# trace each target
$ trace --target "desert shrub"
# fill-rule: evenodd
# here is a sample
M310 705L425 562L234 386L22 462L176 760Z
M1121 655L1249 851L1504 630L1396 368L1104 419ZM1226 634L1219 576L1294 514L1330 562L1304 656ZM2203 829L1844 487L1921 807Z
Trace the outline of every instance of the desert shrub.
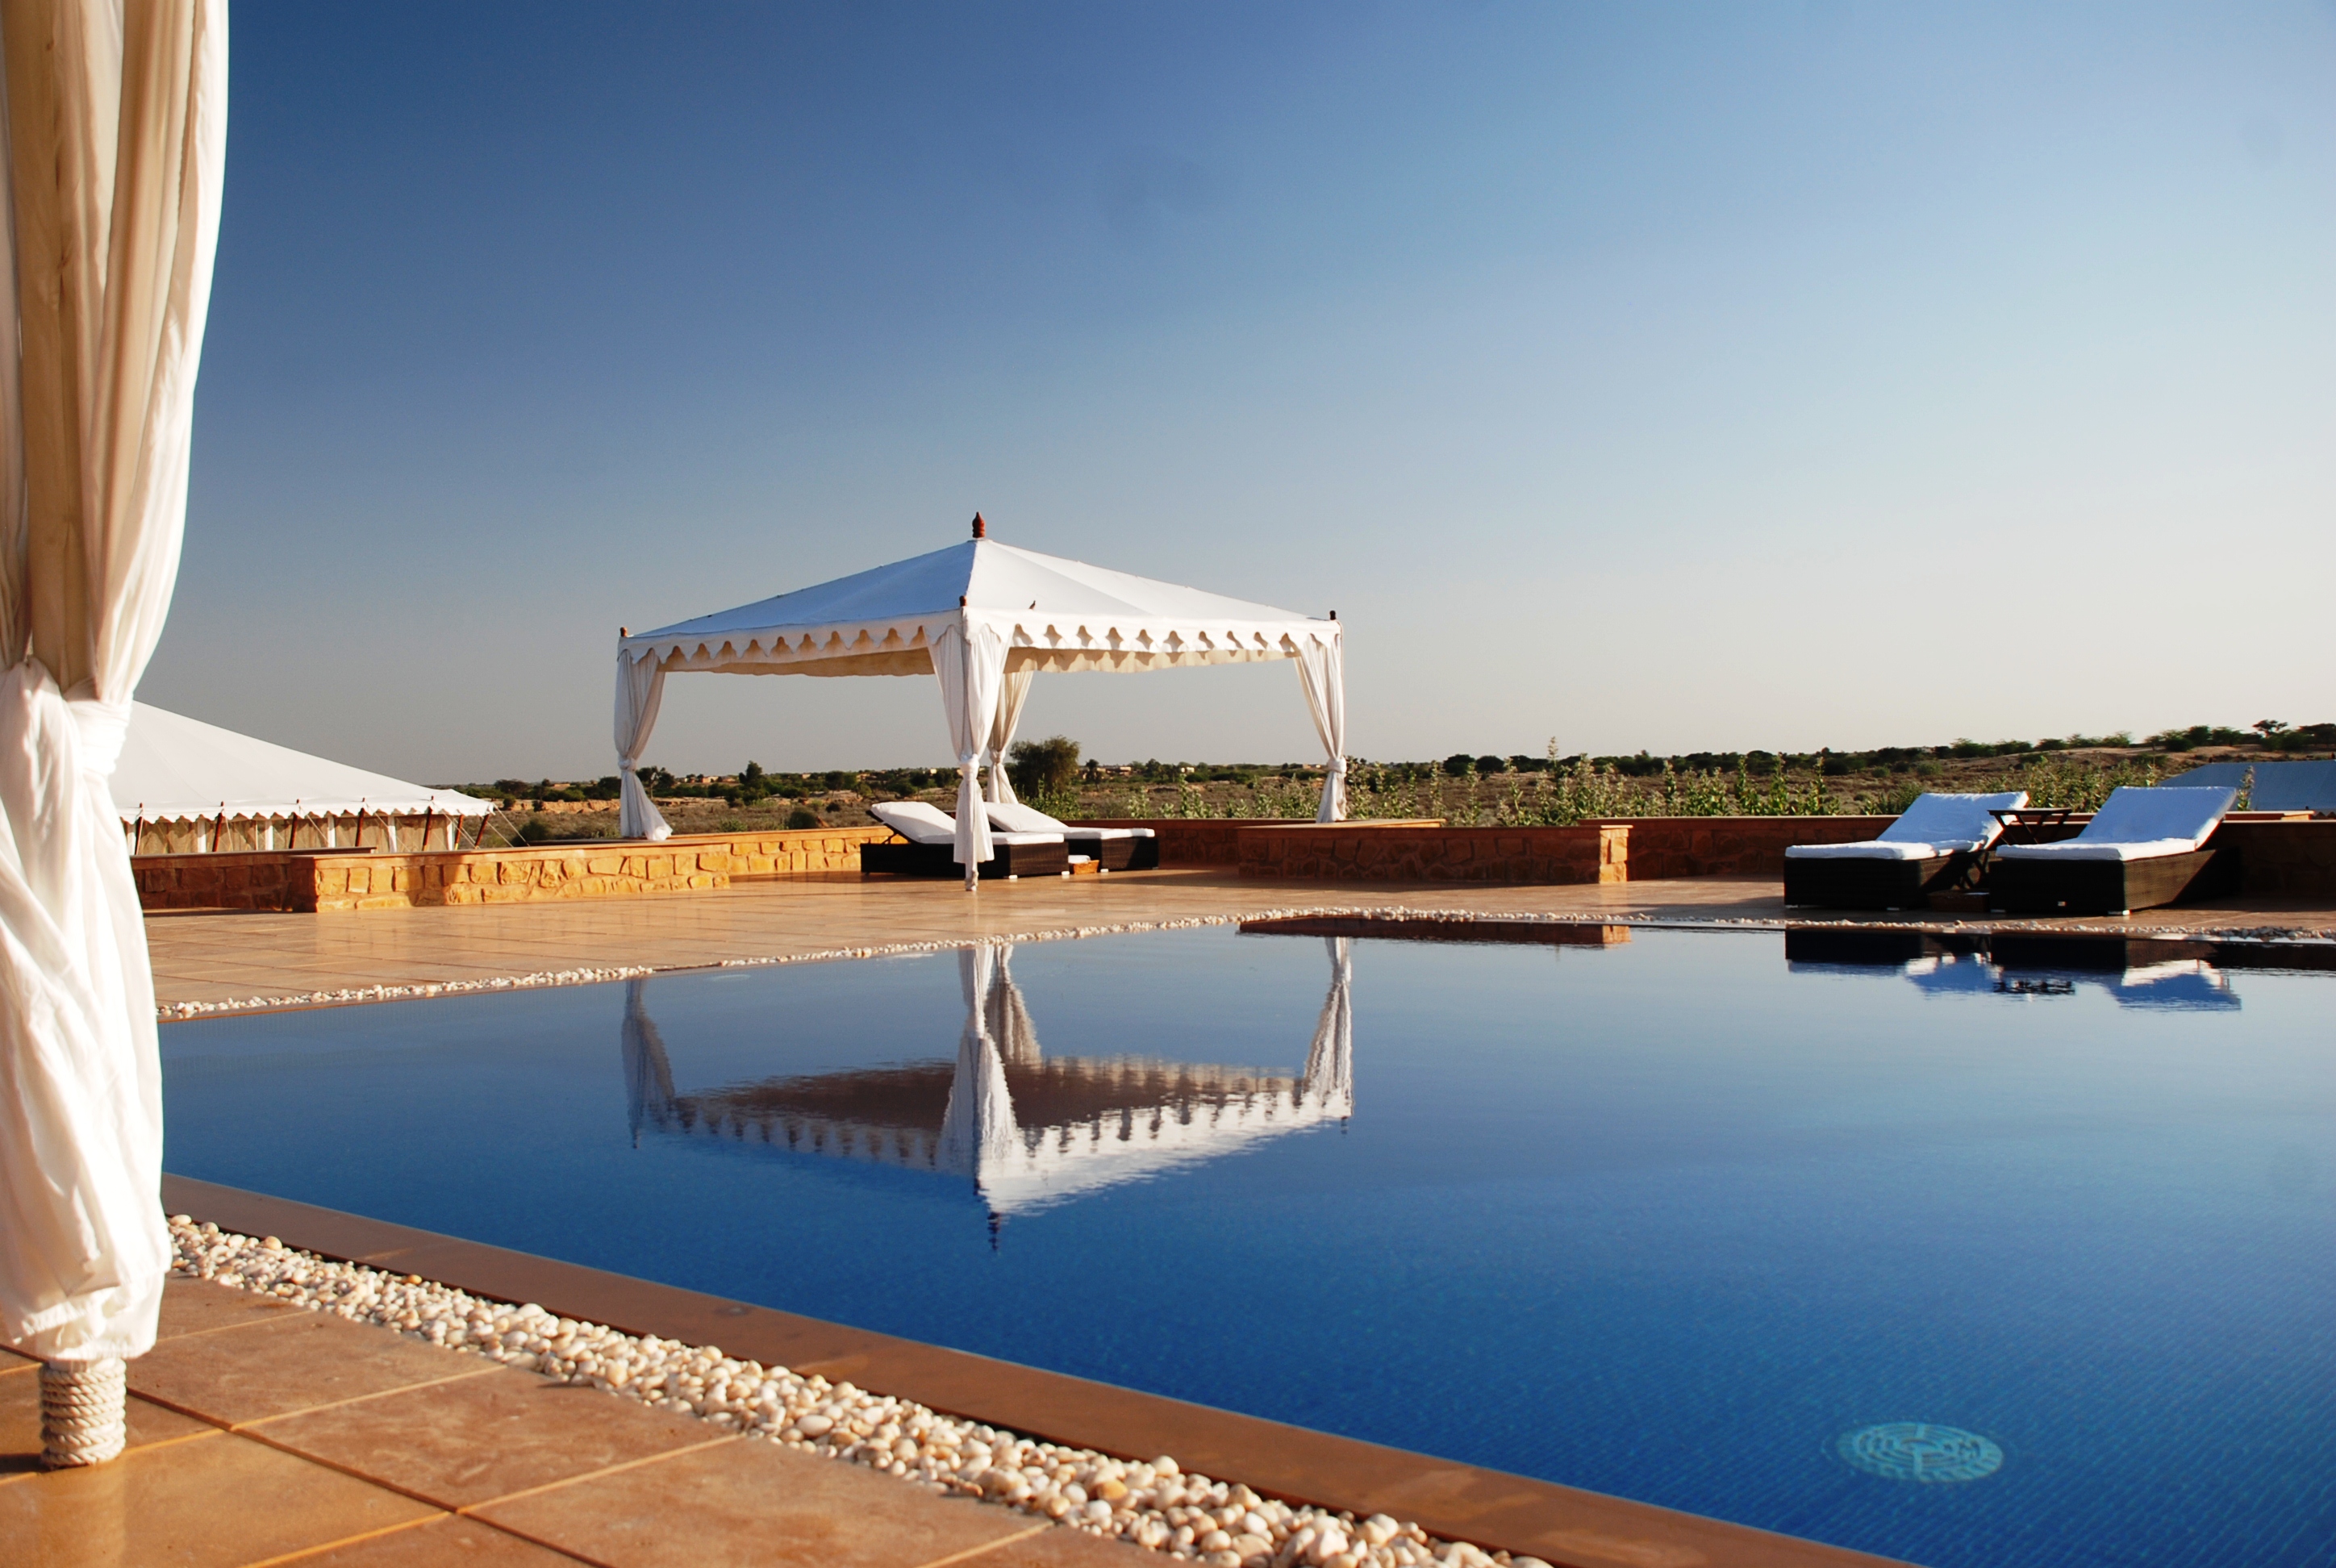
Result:
M786 828L798 830L814 828L822 825L821 817L809 808L799 805L790 812L785 823Z
M1043 740L1016 743L1008 751L1007 772L1017 794L1023 797L1055 796L1075 794L1078 776L1080 746L1076 741L1059 735Z

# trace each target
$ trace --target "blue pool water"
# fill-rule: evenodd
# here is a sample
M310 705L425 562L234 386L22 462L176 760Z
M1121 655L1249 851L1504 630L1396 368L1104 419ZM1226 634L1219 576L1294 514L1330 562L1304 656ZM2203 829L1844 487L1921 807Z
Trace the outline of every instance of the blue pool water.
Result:
M1899 1557L1941 1568L2049 1564L2336 1564L2336 977L2114 950L1950 952L1918 939L1640 931L1610 946L1460 945L1211 930L1020 946L1001 967L949 955L674 976L643 983L179 1023L163 1030L171 1171Z

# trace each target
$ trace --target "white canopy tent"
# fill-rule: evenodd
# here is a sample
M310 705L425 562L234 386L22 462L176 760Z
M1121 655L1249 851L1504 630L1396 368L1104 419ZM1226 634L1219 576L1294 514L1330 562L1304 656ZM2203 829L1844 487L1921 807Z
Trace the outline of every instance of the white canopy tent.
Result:
M1331 979L1301 1073L1124 1056L1045 1056L1011 965L1013 943L978 944L958 950L966 1017L947 1079L895 1065L677 1093L666 1044L645 1006L648 980L630 980L619 1038L635 1145L644 1126L877 1165L953 1175L969 1181L996 1221L1041 1211L1092 1192L1187 1168L1310 1127L1344 1122L1354 1114L1352 938L1324 938Z
M664 839L670 831L638 783L636 771L656 721L666 675L675 671L827 676L937 676L959 774L955 859L966 866L968 887L993 851L976 774L988 764L992 801L1013 800L1002 769L1033 676L1041 672L1133 673L1206 664L1293 659L1329 764L1319 821L1340 821L1346 805L1341 629L1334 616L1321 619L1012 547L989 539L978 515L967 543L643 634L619 636L615 703L623 836Z
M247 824L255 848L291 847L303 823L311 826L317 847L337 847L346 830L348 847L357 847L368 828L394 850L400 825L420 828L419 846L427 850L432 833L443 828L446 849L457 848L461 823L492 814L492 803L453 791L433 789L285 747L141 703L133 703L119 760L109 784L121 819L136 833L151 824L183 823L210 827L210 837L196 848L219 848L219 833L230 822ZM280 822L286 842L275 842Z

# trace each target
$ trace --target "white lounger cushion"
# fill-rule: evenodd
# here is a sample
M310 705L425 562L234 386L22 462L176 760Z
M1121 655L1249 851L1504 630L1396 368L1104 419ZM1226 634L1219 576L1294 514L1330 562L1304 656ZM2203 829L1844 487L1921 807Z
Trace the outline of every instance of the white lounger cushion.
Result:
M1997 852L2000 858L2028 861L2129 861L2192 852L2199 846L2188 839L2171 839L2134 842L2086 842L2080 838L2041 844L2006 846Z
M2021 860L2136 860L2195 852L2211 837L2237 795L2229 787L2125 787L2117 788L2077 838L2054 843L2007 846L1998 852L2004 858Z
M916 844L955 844L955 819L927 803L904 801L873 804L869 811L882 823ZM993 842L1028 844L1063 842L1062 833L993 832Z
M911 800L874 804L870 807L871 813L880 822L912 842L925 844L955 843L956 823L952 817L929 803Z
M1008 832L1043 833L1074 841L1150 837L1154 836L1153 830L1074 827L1024 804L990 803L984 807L992 827Z
M1796 860L1853 859L1895 861L1921 861L1945 856L1969 845L1935 845L1926 842L1894 842L1877 839L1839 843L1789 846L1785 852L1787 858Z
M2024 807L2029 798L2026 791L1985 794L1926 793L1918 797L1876 839L1845 843L1793 846L1785 851L1788 859L1825 859L1924 860L1975 851L1993 842L2001 833L2001 824L1990 812Z

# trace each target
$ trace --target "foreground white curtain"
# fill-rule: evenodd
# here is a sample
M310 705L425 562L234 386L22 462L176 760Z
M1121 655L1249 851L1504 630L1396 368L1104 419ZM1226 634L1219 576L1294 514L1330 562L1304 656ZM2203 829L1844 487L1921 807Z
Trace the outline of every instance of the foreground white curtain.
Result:
M1319 823L1344 821L1348 805L1344 725L1342 639L1336 637L1302 642L1296 661L1302 687L1327 757L1325 784L1318 813Z
M996 719L1004 677L1007 645L999 631L984 622L961 620L942 632L932 647L931 655L960 775L956 813L955 861L964 865L968 888L978 882L978 866L995 853L977 776Z
M6 86L13 309L0 312L0 1342L63 1366L139 1354L151 1347L170 1251L159 1194L162 1128L154 1001L138 900L107 779L120 750L133 692L165 621L184 525L192 404L218 229L228 87L227 8L216 0L5 0L0 23Z
M996 716L989 733L987 761L988 801L995 803L1018 803L1005 766L1007 754L1012 743L1036 671L1027 668L1004 675Z
M655 657L634 658L619 646L615 689L615 742L618 756L620 789L619 837L660 842L671 836L670 828L638 779L638 766L654 727L660 706L665 676L661 662Z

